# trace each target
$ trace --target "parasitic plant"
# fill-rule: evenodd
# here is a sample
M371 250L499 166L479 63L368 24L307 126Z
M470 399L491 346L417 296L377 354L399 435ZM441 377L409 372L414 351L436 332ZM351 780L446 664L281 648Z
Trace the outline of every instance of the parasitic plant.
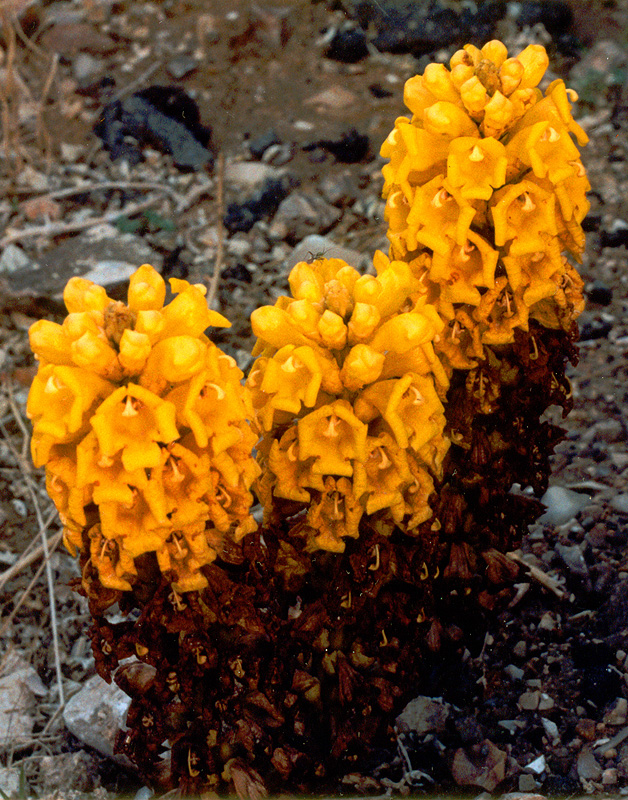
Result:
M244 384L236 364L205 337L207 327L229 323L208 309L202 288L171 280L176 297L165 306L165 282L145 265L132 276L127 305L113 301L97 286L75 277L65 289L68 316L62 325L38 321L31 330L31 344L41 363L29 397L35 464L46 467L47 487L60 512L67 547L80 555L82 590L91 601L93 647L100 675L116 681L133 699L118 744L151 783L192 791L236 789L240 797L262 797L266 790L330 790L380 748L395 745L392 724L396 712L429 681L439 657L453 659L483 631L477 620L508 598L519 567L507 555L542 508L533 497L510 491L514 483L542 493L549 477L549 456L562 431L541 418L552 403L568 411L572 399L565 365L575 360L576 318L583 306L582 282L571 260L581 257L588 185L577 147L587 137L570 115L574 94L559 79L538 90L548 59L543 47L532 45L510 59L503 44L494 40L480 49L470 45L406 83L405 100L412 117L400 117L382 148L390 253L374 255L375 275L363 275L339 258L297 263L289 275L290 294L252 313L256 358ZM248 512L254 491L264 509L259 527ZM123 618L107 614L116 602Z

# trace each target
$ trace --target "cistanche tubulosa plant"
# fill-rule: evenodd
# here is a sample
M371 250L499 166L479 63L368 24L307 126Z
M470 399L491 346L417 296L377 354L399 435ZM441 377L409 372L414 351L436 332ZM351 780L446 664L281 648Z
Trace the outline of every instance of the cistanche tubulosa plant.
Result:
M587 138L570 114L575 95L560 79L537 89L549 62L543 47L532 45L510 58L501 41L480 48L467 44L445 64L431 64L404 87L410 117L399 117L382 148L390 252L374 254L375 275L365 275L338 258L300 262L289 273L290 294L252 313L256 358L246 380L233 360L212 343L204 331L228 321L208 308L202 287L171 279L175 299L165 305L166 286L155 270L144 264L131 279L127 305L114 301L91 282L73 277L64 292L68 315L62 326L41 320L31 328L31 345L40 363L28 400L34 463L46 468L47 488L61 515L67 548L79 554L83 591L93 615L92 638L98 672L128 692L133 700L118 745L152 785L196 791L235 789L241 797L261 797L268 791L328 791L394 741L393 717L421 688L437 661L456 663L460 651L484 630L479 622L509 598L519 567L508 555L542 507L531 495L511 491L514 483L540 493L547 487L550 455L562 431L542 418L549 405L572 406L566 364L575 361L576 319L583 306L582 282L574 265L583 251L588 184L577 146ZM264 510L260 526L249 512L255 496Z

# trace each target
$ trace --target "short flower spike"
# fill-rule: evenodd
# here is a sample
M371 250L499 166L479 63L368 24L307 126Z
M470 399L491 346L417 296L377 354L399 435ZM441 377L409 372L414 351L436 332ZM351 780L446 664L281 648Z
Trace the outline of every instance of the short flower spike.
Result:
M450 336L440 338L436 346L447 369L470 368L486 355L478 344L493 346L513 343L516 329L527 330L529 317L571 330L581 301L573 298L565 306L556 288L566 279L567 269L559 254L567 251L578 261L585 243L581 223L589 208L585 193L590 189L577 147L586 143L587 135L572 118L571 103L578 97L558 79L549 84L544 94L537 88L550 61L543 46L531 45L510 58L504 45L495 39L480 49L468 44L451 57L450 68L436 63L406 83L404 99L413 116L398 118L380 153L391 161L383 169L391 259L408 262L442 317L451 322L461 311L477 335L457 321ZM495 276L506 276L508 284L493 298ZM555 313L547 313L554 303Z
M249 489L260 471L250 453L256 437L250 429L241 373L232 358L219 351L203 333L209 325L229 325L226 319L207 307L203 288L178 280L170 281L177 297L164 307L166 288L163 279L150 265L143 265L131 276L127 305L109 299L103 289L83 278L71 278L63 295L70 313L61 327L42 320L30 328L31 345L41 363L29 394L27 412L33 423L32 452L35 465L46 467L48 488L65 526L64 540L71 551L89 549L91 566L104 588L129 592L136 580L135 558L151 552L178 591L192 591L207 585L202 569L217 557L223 544L237 540L257 527L247 511L253 499Z
M308 548L342 552L344 538L358 536L361 516L374 514L403 529L411 518L413 525L430 518L429 492L410 493L415 480L408 464L409 452L423 470L437 475L447 449L442 401L449 380L432 346L444 326L435 308L423 299L409 301L424 289L421 277L404 261L389 261L380 254L377 276L362 275L339 259L325 259L295 265L289 278L293 298L280 298L274 307L263 307L252 314L253 327L259 338L255 350L258 355L247 380L259 430L258 459L263 471L256 488L265 508L265 522L269 525L285 500L307 507ZM380 442L378 468L373 467L374 441Z

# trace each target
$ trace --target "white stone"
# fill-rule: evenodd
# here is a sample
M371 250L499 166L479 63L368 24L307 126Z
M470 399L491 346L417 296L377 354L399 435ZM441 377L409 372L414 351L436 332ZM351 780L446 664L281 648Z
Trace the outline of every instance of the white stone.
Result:
M540 517L538 521L543 524L558 526L570 521L578 513L586 506L590 504L591 500L588 496L560 486L550 486L541 499L541 501L547 508L546 512Z
M29 269L33 266L31 261L21 248L13 244L7 244L0 257L0 273L13 273L23 269Z
M114 755L113 748L118 731L125 727L126 716L131 700L116 684L108 684L99 676L94 676L86 682L83 688L66 703L63 713L63 717L68 730L80 740L104 755L128 766L130 761L122 756Z
M423 696L419 696L407 704L396 720L397 729L402 732L415 732L419 737L433 731L441 732L445 729L445 725L449 712L449 706L441 700Z
M541 775L546 769L546 764L544 755L540 755L535 759L527 764L524 769L529 772L536 775Z
M10 672L4 677L0 679L0 751L17 750L25 746L30 742L34 724L33 712L36 704L36 697L46 695L48 691L33 667L21 659L16 659L13 664L9 666Z

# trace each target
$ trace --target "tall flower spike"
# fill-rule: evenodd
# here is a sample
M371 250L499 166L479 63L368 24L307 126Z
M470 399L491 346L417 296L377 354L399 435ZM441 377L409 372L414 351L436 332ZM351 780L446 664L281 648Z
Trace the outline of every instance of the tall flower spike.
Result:
M111 300L102 288L82 278L71 278L63 294L70 313L61 327L41 320L30 330L31 344L41 363L29 395L27 412L33 423L32 453L36 466L46 466L48 488L65 525L64 541L88 559L104 588L129 592L137 582L136 558L152 552L178 591L190 591L207 585L202 569L216 557L223 544L229 546L257 527L247 511L252 501L250 487L260 471L250 452L255 438L248 425L248 407L241 382L242 374L231 358L218 350L203 333L211 325L228 325L228 320L207 307L204 288L173 279L170 286L178 296L164 307L166 288L163 279L150 265L143 265L131 276L127 305ZM176 557L189 534L192 542L185 557ZM219 498L229 495L230 503L221 507ZM86 570L86 591L92 592Z
M546 309L562 301L557 288L567 272L559 253L568 251L578 260L585 244L581 224L588 209L586 194L589 188L577 145L587 143L586 134L572 118L571 103L577 96L559 80L552 81L543 94L537 87L549 62L544 47L532 44L510 58L503 43L493 40L480 49L469 44L452 55L449 72L444 65L430 65L424 74L407 81L404 97L413 117L399 119L380 152L391 161L384 167L386 208L391 259L408 262L423 285L422 294L432 301L445 321L454 321L460 311L478 330L477 336L467 325L452 324L450 336L441 336L436 346L448 369L472 367L486 353L476 343L513 344L516 330L527 331L529 318L558 321ZM434 157L415 168L418 137L435 136L440 148L425 146L419 158L430 152ZM495 275L505 275L513 282L502 289L499 304L493 294ZM540 272L531 267L531 258L544 265ZM575 314L580 302L568 303ZM563 310L560 327L566 324ZM543 312L534 308L542 302Z

